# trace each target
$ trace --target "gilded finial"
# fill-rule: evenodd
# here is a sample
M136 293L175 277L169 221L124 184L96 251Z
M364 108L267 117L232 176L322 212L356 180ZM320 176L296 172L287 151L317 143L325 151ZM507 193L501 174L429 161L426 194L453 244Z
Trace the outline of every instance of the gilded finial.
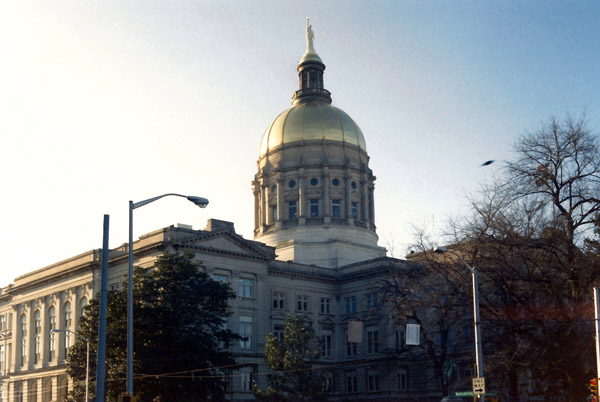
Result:
M311 24L309 23L309 19L307 16L306 21L306 31L307 49L306 53L316 53L315 49L314 48L314 41L315 39Z

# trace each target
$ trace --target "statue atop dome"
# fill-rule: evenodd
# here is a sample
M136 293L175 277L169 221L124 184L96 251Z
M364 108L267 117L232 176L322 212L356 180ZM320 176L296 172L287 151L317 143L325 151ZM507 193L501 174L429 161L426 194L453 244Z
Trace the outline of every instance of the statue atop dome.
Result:
M307 16L306 23L307 24L306 28L307 52L308 53L316 53L315 49L314 48L314 43L315 39L313 29L312 31L312 26L309 22L309 18Z

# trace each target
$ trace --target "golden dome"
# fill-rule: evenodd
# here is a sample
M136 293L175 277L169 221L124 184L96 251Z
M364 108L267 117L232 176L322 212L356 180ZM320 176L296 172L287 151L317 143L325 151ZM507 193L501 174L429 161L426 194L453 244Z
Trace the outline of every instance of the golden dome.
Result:
M351 117L342 110L325 102L306 102L297 104L281 113L266 130L262 138L260 148L260 157L280 146L302 141L317 140L339 141L357 146L366 152L366 143L361 130Z

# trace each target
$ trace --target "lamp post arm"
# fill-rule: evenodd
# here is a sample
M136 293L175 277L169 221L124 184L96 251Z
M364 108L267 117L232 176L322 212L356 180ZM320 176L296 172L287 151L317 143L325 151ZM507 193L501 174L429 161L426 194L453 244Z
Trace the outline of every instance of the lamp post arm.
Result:
M176 196L184 198L187 198L187 196L181 194L173 193L169 193L165 194L154 197L141 201L134 203L132 203L132 209L135 209L143 206L153 202L164 197L171 196Z

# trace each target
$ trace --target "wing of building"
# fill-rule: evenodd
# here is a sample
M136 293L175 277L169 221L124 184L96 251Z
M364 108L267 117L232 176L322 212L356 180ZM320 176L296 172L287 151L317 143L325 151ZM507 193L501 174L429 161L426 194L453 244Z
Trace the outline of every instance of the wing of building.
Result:
M293 93L292 107L279 114L267 128L260 142L257 170L253 182L255 223L254 240L246 240L235 232L233 223L211 219L204 230L195 230L185 224L166 227L140 237L134 244L134 264L151 267L156 257L168 251L192 251L214 279L229 283L238 296L232 303L233 314L229 319L229 328L248 337L231 348L236 359L243 366L230 377L228 393L231 401L253 400L252 388L255 383L266 388L268 370L264 360L265 337L270 333L277 334L282 331L286 314L301 315L311 324L322 342L322 366L326 373L325 387L333 400L425 400L429 397L439 397L439 387L426 367L414 362L398 360L396 351L403 347L404 328L383 309L379 286L382 278L413 269L414 263L385 256L386 250L378 246L375 221L374 175L370 168L365 137L358 125L346 112L332 105L331 94L324 87L324 64L311 43L298 64L299 89ZM72 384L65 372L65 358L74 339L65 332L51 334L50 329L76 329L82 309L100 290L100 250L93 250L18 277L0 292L0 401L62 401ZM110 251L109 289L125 287L124 277L127 272L127 244ZM359 343L348 341L349 322L360 322Z

